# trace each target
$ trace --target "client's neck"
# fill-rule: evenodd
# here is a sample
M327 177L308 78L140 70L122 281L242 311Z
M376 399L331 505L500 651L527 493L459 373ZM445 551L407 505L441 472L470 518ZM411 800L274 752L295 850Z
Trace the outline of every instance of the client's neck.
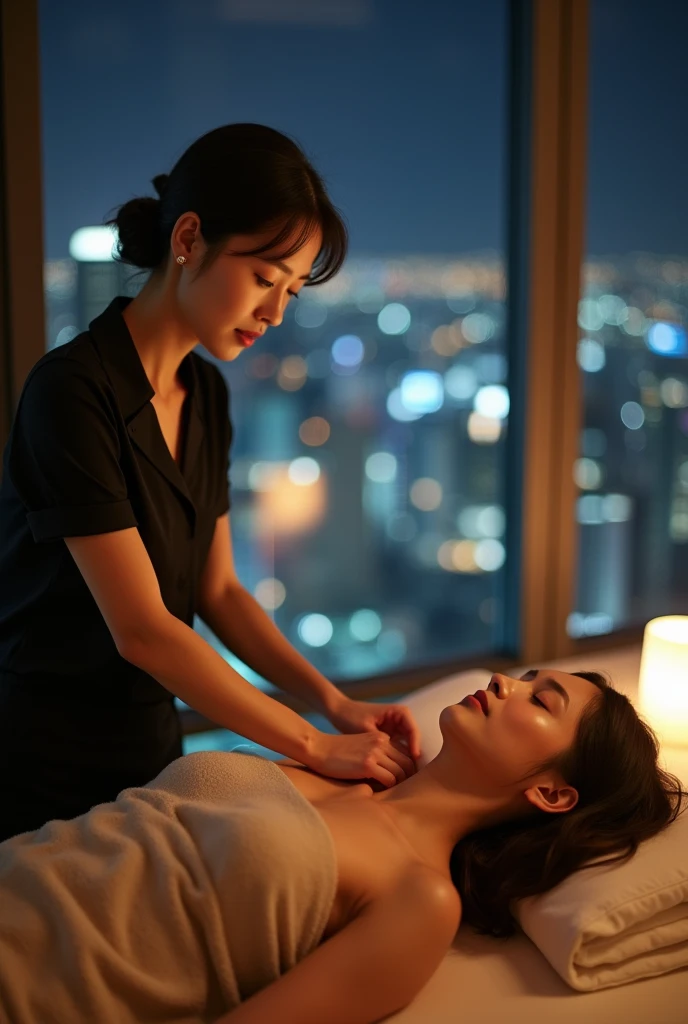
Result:
M424 861L440 870L446 870L452 850L458 841L471 832L497 823L509 815L503 794L496 795L480 786L463 785L456 780L456 765L446 765L441 754L414 775L390 789L374 794L372 798L399 830L407 841Z

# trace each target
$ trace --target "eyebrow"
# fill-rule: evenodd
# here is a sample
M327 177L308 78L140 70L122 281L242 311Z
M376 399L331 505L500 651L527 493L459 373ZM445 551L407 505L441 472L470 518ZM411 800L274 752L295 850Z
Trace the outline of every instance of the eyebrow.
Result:
M570 703L569 695L564 686L551 676L546 676L544 679L545 683L554 690L564 699L566 706L567 711ZM541 670L539 669L532 669L525 673L526 676L531 674L538 675Z
M270 263L278 267L279 269L288 274L291 274L292 272L291 268L286 264L280 261L275 259L275 260L263 257L257 257L265 262ZM299 280L306 280L309 278L309 274L300 276Z

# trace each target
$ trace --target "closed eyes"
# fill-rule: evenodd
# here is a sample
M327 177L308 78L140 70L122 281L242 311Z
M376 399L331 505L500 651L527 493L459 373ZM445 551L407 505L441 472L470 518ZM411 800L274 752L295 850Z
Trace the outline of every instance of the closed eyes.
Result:
M552 689L561 696L565 703L565 713L567 712L570 704L570 698L568 693L564 687L557 680L550 676L544 677L545 688ZM522 681L527 681L534 678L542 671L538 669L531 669L521 676ZM536 702L541 703L551 714L551 709L541 701Z
M274 287L274 283L266 280L256 273L255 275L259 283L262 286L270 288ZM289 291L288 294L293 297L297 299L299 298L298 294L291 291Z
M546 704L537 697L535 695L531 695L531 701L537 704L538 704L545 709L549 711L549 709Z

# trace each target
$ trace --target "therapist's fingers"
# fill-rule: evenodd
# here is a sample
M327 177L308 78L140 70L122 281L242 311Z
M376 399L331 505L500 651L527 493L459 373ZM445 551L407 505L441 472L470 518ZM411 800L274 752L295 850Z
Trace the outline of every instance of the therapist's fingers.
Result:
M417 769L414 762L400 747L396 745L393 739L390 739L388 750L386 752L388 759L398 767L405 777L409 777L416 773ZM389 764L385 763L385 767L391 769Z
M405 705L401 705L400 708L404 729L408 738L409 746L412 756L417 760L421 755L421 741L420 730L411 711Z
M420 731L412 713L405 705L392 705L387 713L391 721L383 728L391 734L398 733L402 734L406 740L410 754L416 761L421 755L421 748Z
M410 758L410 753L407 739L402 733L397 733L390 737L390 739L392 744L396 749Z

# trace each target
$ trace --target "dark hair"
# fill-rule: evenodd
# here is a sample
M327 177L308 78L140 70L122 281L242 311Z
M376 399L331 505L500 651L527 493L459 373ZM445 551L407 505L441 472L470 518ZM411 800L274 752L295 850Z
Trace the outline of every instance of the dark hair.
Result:
M281 245L297 231L293 244L274 256L283 259L299 250L319 227L322 232L322 243L315 263L318 267L305 284L310 286L328 281L339 271L347 255L348 233L344 221L327 196L323 182L295 141L280 132L261 124L238 123L221 126L198 138L181 156L168 176L162 173L151 180L160 198L140 197L126 201L106 224L116 226L119 235L114 258L119 262L158 272L165 268L169 254L171 232L179 217L190 210L199 216L201 233L208 248L198 269L197 277L216 260L230 235L257 233L275 227L277 232L264 245L241 254L254 256Z
M571 811L555 814L537 810L529 817L512 820L471 833L456 843L450 861L451 877L462 898L462 919L481 933L503 938L516 932L518 924L512 912L511 902L548 891L579 869L594 866L587 861L612 854L611 863L628 861L642 842L662 831L677 818L685 795L679 780L658 766L659 743L652 729L641 719L629 699L613 688L612 683L596 672L571 673L595 684L599 689L582 712L571 747L556 758L533 765L521 782L553 767L578 791L579 801Z

